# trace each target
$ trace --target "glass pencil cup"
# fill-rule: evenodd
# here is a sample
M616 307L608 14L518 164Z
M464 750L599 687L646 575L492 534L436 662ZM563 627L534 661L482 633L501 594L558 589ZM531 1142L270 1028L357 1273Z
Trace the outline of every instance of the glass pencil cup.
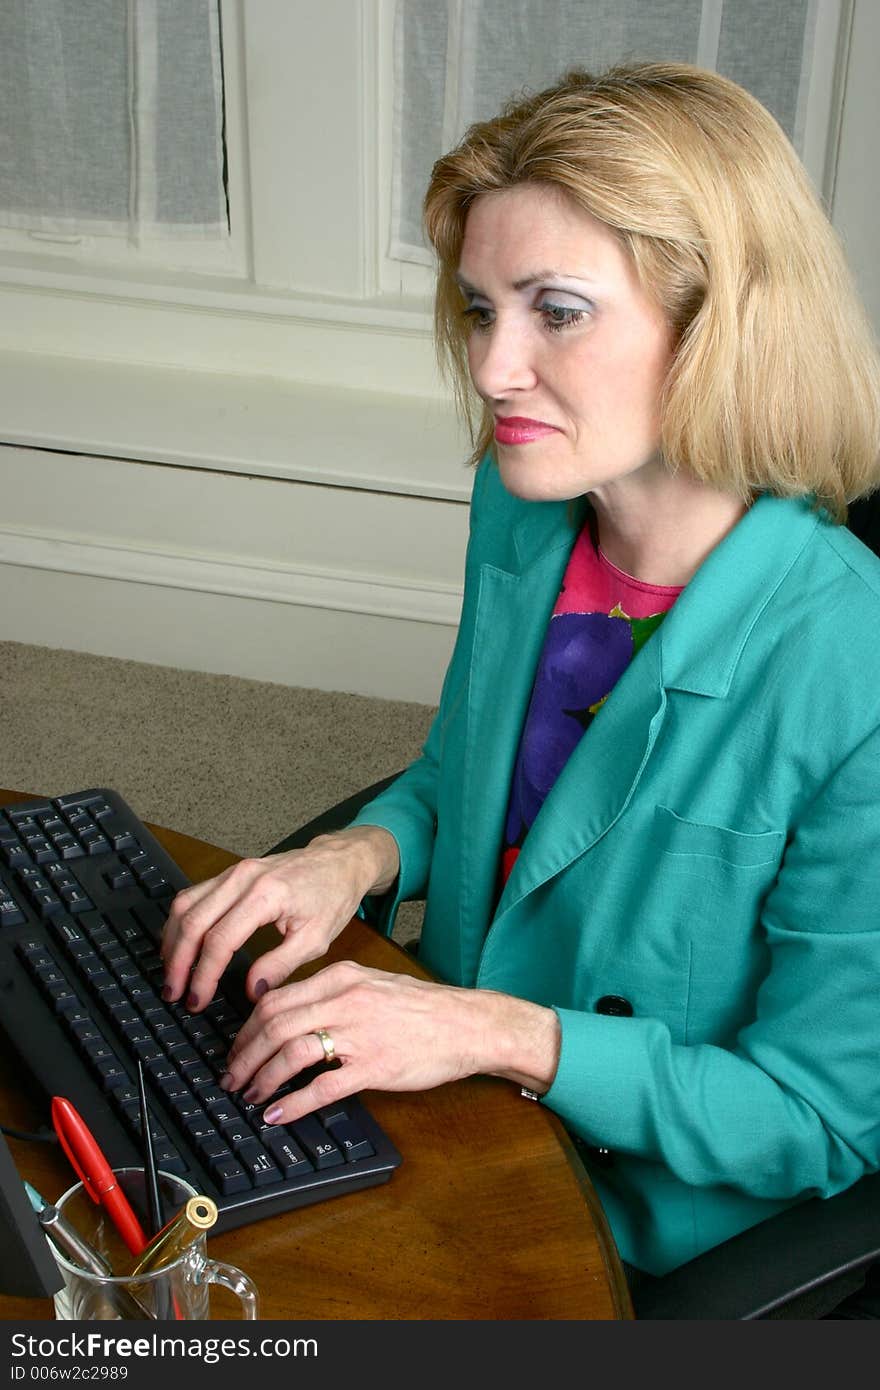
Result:
M80 1182L68 1189L53 1205L98 1257L96 1262L108 1266L112 1273L91 1272L53 1244L53 1254L66 1283L54 1296L55 1318L61 1320L206 1320L211 1317L209 1291L212 1284L223 1286L238 1296L244 1319L259 1319L259 1296L251 1279L236 1267L207 1258L206 1230L189 1231L179 1252L169 1251L158 1268L132 1272L136 1263L104 1207L93 1202ZM157 1181L164 1214L169 1222L200 1194L183 1179L160 1171ZM118 1183L146 1230L147 1198L146 1176L143 1168L122 1168L114 1171Z

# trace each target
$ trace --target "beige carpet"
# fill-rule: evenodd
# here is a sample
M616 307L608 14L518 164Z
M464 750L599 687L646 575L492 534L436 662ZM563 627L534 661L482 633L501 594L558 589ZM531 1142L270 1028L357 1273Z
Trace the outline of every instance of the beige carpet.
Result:
M0 641L0 711L4 732L0 762L0 786L53 796L98 785L117 789L142 818L207 840L242 855L261 854L320 811L366 785L401 768L419 753L434 712L429 706L298 688ZM420 913L414 906L405 916L402 933L408 936Z

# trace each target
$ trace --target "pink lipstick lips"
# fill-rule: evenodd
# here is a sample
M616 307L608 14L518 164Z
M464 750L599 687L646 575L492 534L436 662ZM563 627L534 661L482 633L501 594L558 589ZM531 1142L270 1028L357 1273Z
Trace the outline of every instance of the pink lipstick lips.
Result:
M537 420L522 417L495 418L495 438L498 443L505 445L516 445L529 443L556 432L556 427Z

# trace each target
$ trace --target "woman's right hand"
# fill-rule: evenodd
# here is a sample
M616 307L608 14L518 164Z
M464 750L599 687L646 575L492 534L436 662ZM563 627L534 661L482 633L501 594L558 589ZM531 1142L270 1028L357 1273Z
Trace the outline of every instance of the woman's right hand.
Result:
M258 859L244 859L216 877L183 890L175 897L163 932L162 955L165 966L164 998L171 1002L185 995L188 1009L196 1012L211 1001L220 977L235 952L260 926L273 923L283 940L256 960L247 975L247 994L256 1002L266 990L282 983L298 965L321 956L354 915L364 895L388 890L399 873L399 853L393 836L380 827L361 826L317 837L306 848Z

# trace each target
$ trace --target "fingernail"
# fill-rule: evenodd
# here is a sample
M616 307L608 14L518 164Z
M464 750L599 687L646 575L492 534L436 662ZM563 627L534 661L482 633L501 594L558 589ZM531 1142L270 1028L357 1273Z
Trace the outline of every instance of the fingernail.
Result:
M174 997L174 992L169 984L166 984L161 991L162 997L165 1001L172 1001Z
M254 987L254 995L255 999L261 998L268 990L269 986L266 980L261 978L256 983Z
M232 1075L228 1070L220 1077L219 1084L222 1089L227 1090L231 1089Z
M189 1010L196 1010L199 1006L199 998L194 992L190 991L186 998L186 1005Z
M242 1095L242 1100L246 1103L250 1103L255 1100L259 1089L255 1086L251 1086Z
M263 1113L263 1120L268 1124L275 1124L282 1118L282 1108L279 1104L271 1107Z

